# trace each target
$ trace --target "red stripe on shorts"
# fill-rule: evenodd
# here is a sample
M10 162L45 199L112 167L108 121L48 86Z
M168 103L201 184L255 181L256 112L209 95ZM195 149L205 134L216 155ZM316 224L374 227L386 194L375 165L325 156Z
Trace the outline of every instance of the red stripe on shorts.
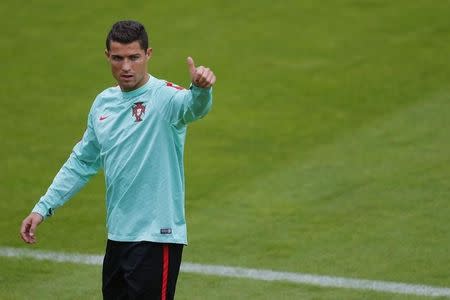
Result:
M162 281L161 300L166 300L167 288L168 277L169 269L169 246L167 245L163 245L163 264Z

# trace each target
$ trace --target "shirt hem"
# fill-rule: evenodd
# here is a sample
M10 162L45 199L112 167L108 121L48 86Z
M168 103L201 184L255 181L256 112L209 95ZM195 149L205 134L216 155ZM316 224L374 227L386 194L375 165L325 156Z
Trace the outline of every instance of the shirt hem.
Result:
M165 243L182 244L186 245L188 244L186 239L170 237L140 236L122 236L109 233L108 234L108 239L113 241L122 242L135 242L144 241L160 243Z

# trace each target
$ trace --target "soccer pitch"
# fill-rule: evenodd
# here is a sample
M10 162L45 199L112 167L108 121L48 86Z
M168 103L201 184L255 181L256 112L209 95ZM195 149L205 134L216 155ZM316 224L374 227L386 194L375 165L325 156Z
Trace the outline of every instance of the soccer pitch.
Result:
M110 25L118 19L137 19L146 24L154 54L148 69L156 76L183 85L189 84L185 58L190 55L199 64L211 66L217 75L212 112L203 120L189 126L186 146L186 204L189 244L184 253L184 262L200 264L411 284L450 288L450 206L450 59L450 1L244 1L237 3L218 1L173 2L167 3L100 1L63 2L44 0L38 3L2 2L0 7L9 17L1 19L3 37L0 41L3 77L0 83L2 92L0 116L1 136L0 209L0 248L10 247L62 253L103 254L106 239L103 174L99 174L75 197L38 229L38 245L27 247L18 237L19 225L48 186L84 130L88 111L96 94L114 83L103 53L105 38ZM100 265L44 261L23 257L0 257L0 299L100 299ZM268 281L181 272L177 289L177 299L427 299L431 297L354 289L325 287L284 281Z

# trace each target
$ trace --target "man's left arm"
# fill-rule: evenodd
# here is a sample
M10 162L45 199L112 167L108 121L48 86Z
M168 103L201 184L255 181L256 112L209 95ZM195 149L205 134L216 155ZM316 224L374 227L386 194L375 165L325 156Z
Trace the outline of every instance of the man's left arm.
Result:
M191 80L191 85L189 90L180 90L174 93L165 108L165 112L171 123L177 126L181 125L185 125L203 117L210 111L212 104L212 86L216 80L214 73L209 68L202 66L196 68L192 58L188 57L187 62Z

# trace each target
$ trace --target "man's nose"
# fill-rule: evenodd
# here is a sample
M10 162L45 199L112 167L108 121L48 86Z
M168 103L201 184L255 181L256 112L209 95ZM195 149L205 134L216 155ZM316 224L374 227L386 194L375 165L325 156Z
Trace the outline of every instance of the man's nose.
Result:
M124 71L128 71L131 70L131 62L127 59L126 58L123 62L122 66L122 70Z

